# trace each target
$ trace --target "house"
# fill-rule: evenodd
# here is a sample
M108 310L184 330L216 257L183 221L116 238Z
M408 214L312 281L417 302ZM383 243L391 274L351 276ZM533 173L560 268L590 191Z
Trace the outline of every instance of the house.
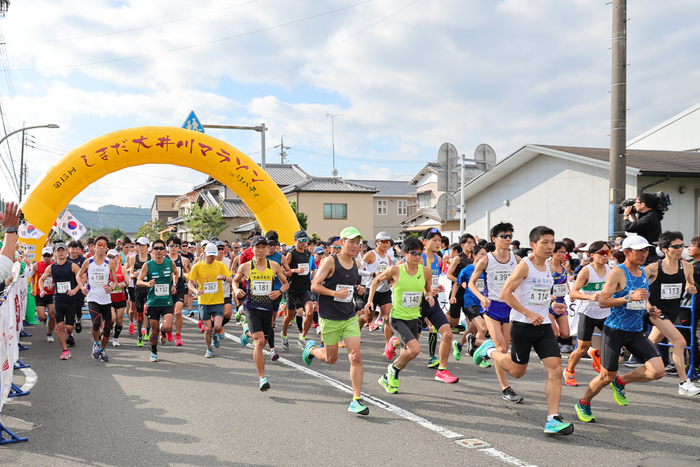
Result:
M155 195L151 208L151 221L161 220L163 226L167 226L169 221L179 216L175 207L175 201L178 197L178 195Z
M700 151L700 132L697 131L700 127L700 103L697 104L674 116L627 142L627 149L665 150L680 151L691 151L696 152Z
M349 182L373 187L378 190L373 196L374 207L373 210L373 229L372 238L374 238L378 232L383 231L388 232L393 239L399 239L403 229L400 223L407 215L408 211L408 205L411 199L415 198L414 193L415 189L405 181L383 180L346 180Z
M299 212L305 213L308 217L308 234L314 232L324 240L339 233L344 227L355 226L367 239L372 238L374 230L373 223L374 201L373 197L379 190L374 187L352 182L336 177L311 177L282 189L282 191L290 202L295 201Z
M534 226L546 225L554 229L557 238L569 237L578 242L589 242L609 238L609 149L537 145L526 145L500 161L492 171L478 175L464 186L466 231L485 238L492 225L502 221L511 222L515 228L515 238L523 242L527 242L527 235ZM673 202L662 223L663 230L680 230L688 241L700 228L700 153L675 151L627 150L626 191L627 198L635 198L641 188L658 183L645 191L653 192L664 191L672 196ZM459 199L459 191L454 195Z

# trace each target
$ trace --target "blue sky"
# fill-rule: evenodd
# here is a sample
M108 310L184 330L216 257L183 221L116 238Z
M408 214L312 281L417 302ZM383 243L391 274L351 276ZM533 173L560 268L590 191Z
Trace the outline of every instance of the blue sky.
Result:
M331 171L331 122L326 113L343 115L335 119L336 166L343 178L409 179L427 162L435 159L439 146L447 140L469 156L479 143L490 143L501 158L529 143L608 147L612 11L604 0L505 0L501 1L427 0L219 0L183 1L34 0L11 3L7 16L0 20L5 43L2 60L11 69L0 76L0 98L8 131L27 125L58 123L62 129L32 131L38 149L28 148L29 182L34 184L67 151L105 133L145 125L180 126L191 109L207 124L268 125L268 160L279 161L276 146L283 134L289 160L315 175L328 176ZM641 0L630 3L628 30L628 140L700 101L699 2ZM106 203L149 207L155 194L184 193L205 179L203 174L182 168L146 166L107 176L81 193L74 202L92 210ZM259 161L259 133L213 130L209 131ZM8 200L15 197L0 175L0 194ZM12 157L19 158L19 140L12 137ZM7 145L0 150L7 161Z

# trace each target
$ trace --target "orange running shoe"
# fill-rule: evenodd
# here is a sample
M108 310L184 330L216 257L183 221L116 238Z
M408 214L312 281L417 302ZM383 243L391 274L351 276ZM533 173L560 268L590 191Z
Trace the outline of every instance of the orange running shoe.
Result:
M567 367L563 372L565 380L565 384L568 386L576 387L578 385L575 379L575 372L569 372Z
M588 355L591 357L592 361L592 365L593 369L600 374L601 368L600 353L599 349L588 348Z

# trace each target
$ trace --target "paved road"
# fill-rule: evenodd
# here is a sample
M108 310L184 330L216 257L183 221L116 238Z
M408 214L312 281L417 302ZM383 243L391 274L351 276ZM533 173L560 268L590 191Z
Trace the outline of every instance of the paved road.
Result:
M658 382L629 387L629 407L617 407L608 388L594 402L595 424L578 423L573 406L585 389L564 387L561 412L566 420L575 420L576 432L569 437L551 438L542 433L547 408L543 392L545 370L534 356L527 375L511 384L526 400L516 406L502 400L493 369L479 369L470 360L450 361L450 370L461 379L455 386L437 382L424 354L401 375L401 393L389 396L377 382L388 362L382 355L383 335L363 331L364 392L371 411L367 418L347 413L349 368L343 349L335 367L315 361L310 369L302 363L300 346L295 342L278 363L267 363L271 390L260 394L250 348L242 348L233 335L240 335L240 327L232 323L215 359L204 359L204 340L193 322L185 320L184 347L159 346L160 363L149 363L147 347L137 349L134 337L122 334L122 348L109 348L110 362L106 364L91 358L87 331L77 336L72 360L60 361L58 343L45 343L40 326L29 328L33 336L22 340L30 348L19 355L39 377L30 394L13 400L3 408L2 422L17 434L30 437L29 442L0 447L0 464L16 466L133 466L137 465L200 466L272 466L312 464L325 465L415 465L659 466L666 467L700 465L700 398L682 398L676 394L677 379L668 377ZM579 383L587 383L595 374L585 360L577 371ZM489 445L467 449L454 441L478 438ZM25 384L24 373L15 370L15 383Z

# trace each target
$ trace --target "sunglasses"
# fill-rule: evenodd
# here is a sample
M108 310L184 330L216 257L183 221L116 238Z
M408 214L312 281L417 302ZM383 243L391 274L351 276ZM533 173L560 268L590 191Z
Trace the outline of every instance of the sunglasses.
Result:
M231 249L235 250L239 250L241 248L239 247L234 247Z
M410 255L416 257L422 256L423 252L421 251L412 251L407 253Z
M165 247L154 247L151 249L159 251L164 250L165 250Z
M340 246L334 245L336 246L331 246L331 248L335 250L339 250L342 249L342 246Z
M377 240L377 243L390 243L390 240Z
M300 238L296 240L301 243L305 243L309 241L309 239L307 238Z
M500 234L496 237L503 239L512 239L513 237L513 235L511 234Z
M608 250L600 250L592 254L595 254L603 256L607 256L611 254L612 253Z
M42 257L50 257L53 255L49 254L43 254Z
M99 242L101 243L96 243L95 245L99 247L106 247L107 245L107 243Z
M113 259L116 257L112 255L111 256L107 256L108 259Z
M679 249L683 249L684 247L684 245L682 244L678 245L669 245L668 248Z
M217 247L217 250L222 251L226 248L224 247Z
M169 246L168 244L168 248L175 248L178 246L174 244L170 244Z

